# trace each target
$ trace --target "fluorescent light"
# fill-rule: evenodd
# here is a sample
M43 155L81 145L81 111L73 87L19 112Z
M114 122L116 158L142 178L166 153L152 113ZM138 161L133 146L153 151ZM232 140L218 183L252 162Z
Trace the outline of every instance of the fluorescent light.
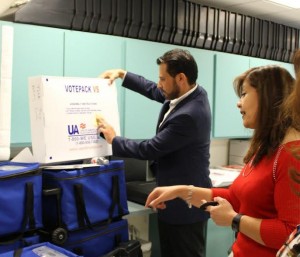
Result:
M296 0L298 1L294 0L267 0L267 1L275 3L281 5L291 8L297 9L300 8L300 1Z

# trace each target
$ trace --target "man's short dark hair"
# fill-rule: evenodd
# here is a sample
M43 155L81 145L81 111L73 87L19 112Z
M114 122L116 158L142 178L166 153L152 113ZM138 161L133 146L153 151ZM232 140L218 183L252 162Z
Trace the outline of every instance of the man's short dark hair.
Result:
M159 65L163 63L167 64L167 72L173 77L180 73L184 73L187 78L190 85L191 85L195 84L198 76L198 69L197 64L194 58L190 53L189 51L181 49L174 49L167 52L162 56L157 59L157 64Z

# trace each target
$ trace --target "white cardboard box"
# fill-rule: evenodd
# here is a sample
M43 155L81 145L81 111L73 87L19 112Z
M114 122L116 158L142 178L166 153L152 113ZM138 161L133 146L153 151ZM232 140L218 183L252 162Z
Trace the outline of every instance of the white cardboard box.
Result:
M96 78L57 77L49 76L29 77L29 97L30 117L32 144L33 155L36 161L42 163L49 163L62 162L90 158L97 156L107 156L112 154L111 146L102 138L98 135L97 128L96 115L101 115L113 126L117 134L120 135L120 128L118 107L117 100L117 92L115 84L108 86L108 80Z

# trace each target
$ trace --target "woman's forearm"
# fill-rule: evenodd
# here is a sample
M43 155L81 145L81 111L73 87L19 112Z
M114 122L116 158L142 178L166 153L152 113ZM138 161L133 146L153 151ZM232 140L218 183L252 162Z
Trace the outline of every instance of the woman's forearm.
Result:
M177 191L178 197L179 197L189 203L196 207L200 207L201 204L202 206L202 200L211 201L212 199L212 190L207 188L196 187L192 186L178 186Z

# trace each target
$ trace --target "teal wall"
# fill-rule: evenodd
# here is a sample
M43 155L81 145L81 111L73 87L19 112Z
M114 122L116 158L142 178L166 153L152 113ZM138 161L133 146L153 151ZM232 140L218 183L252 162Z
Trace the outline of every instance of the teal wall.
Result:
M11 137L11 143L24 143L31 142L29 118L28 91L28 76L43 75L63 76L63 71L64 35L63 31L56 29L47 29L46 33L43 27L34 27L15 24L14 27L13 67L12 82L12 94Z
M154 81L158 81L158 67L155 60L168 50L180 46L92 33L75 31L38 26L0 21L0 26L7 25L14 27L12 98L11 143L31 143L29 115L28 92L28 77L41 75L85 77L96 77L106 69L121 68L140 74ZM195 58L199 68L198 83L205 88L208 93L213 119L212 138L245 138L250 137L252 132L243 127L241 117L236 106L238 99L233 90L232 82L235 77L250 67L268 64L280 64L287 68L293 73L293 68L291 64L283 63L267 60L193 48L181 47L190 51ZM161 105L121 87L121 80L117 80L119 109L120 113L121 132L124 136L137 139L154 137L155 133L155 126Z

